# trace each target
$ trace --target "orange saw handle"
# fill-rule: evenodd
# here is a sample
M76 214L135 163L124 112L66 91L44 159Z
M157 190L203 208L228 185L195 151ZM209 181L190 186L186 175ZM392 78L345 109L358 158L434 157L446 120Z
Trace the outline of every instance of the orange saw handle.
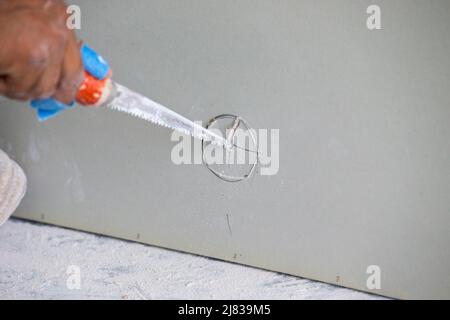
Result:
M112 72L109 65L100 55L85 44L81 48L81 56L85 70L83 83L82 83L76 96L76 101L82 105L93 106L99 106L108 101L112 94L114 86L112 80L111 81ZM76 103L71 103L70 105L66 105L54 99L50 98L49 99L35 100L31 102L32 108L36 109L39 121L44 121L55 116L63 111L74 107Z

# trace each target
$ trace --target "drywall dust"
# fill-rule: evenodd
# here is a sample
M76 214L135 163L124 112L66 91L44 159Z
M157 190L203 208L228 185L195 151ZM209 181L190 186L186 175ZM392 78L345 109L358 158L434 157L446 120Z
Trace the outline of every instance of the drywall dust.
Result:
M373 299L378 297L367 294L326 284L220 261L111 238L13 219L0 228L0 261L8 261L0 264L0 299ZM80 277L80 289L72 290L67 288L68 270L78 270ZM236 253L237 262L242 257Z

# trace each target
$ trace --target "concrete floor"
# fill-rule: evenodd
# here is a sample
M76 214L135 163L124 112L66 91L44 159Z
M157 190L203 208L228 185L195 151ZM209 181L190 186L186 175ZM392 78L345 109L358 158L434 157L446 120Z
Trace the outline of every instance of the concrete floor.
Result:
M66 229L12 219L0 228L0 299L380 299L380 297L321 283L192 255Z

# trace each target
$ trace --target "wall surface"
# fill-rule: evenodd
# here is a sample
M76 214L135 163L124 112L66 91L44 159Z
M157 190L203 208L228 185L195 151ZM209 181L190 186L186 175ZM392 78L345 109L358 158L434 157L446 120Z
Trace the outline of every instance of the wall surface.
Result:
M37 122L32 111L14 102L0 101L0 147L11 154L24 168L29 178L28 193L18 212L18 217L50 223L241 263L367 291L367 266L376 265L381 268L381 288L373 293L402 298L450 298L450 196L450 94L448 89L450 82L450 1L376 1L382 9L382 30L369 31L366 26L366 9L373 1L242 0L238 1L112 0L81 1L82 17L81 37L104 55L113 66L115 80L168 106L192 119L206 121L224 112L244 116L256 128L280 128L280 171L275 177L257 174L245 182L229 183L220 180L201 165L173 165L170 156L175 143L170 140L171 131L116 112L78 108L43 124Z

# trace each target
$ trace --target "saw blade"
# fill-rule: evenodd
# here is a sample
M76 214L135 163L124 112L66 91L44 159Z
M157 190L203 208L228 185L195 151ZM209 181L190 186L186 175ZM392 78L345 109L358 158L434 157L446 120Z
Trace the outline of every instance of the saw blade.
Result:
M110 109L126 113L139 118L167 128L175 130L183 134L206 141L210 142L216 145L230 149L234 146L221 136L184 117L162 105L117 83L114 83L114 98L104 106Z

